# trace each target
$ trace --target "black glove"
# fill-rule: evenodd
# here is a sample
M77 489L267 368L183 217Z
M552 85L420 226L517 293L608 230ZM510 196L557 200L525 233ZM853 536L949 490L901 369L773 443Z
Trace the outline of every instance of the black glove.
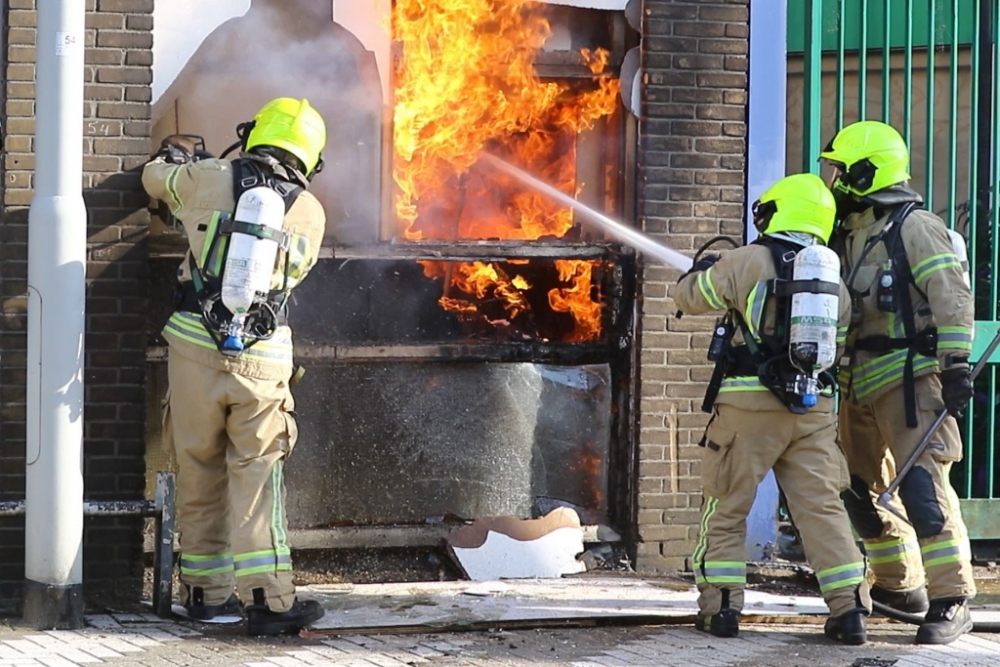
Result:
M155 157L165 157L167 161L173 164L186 164L194 159L196 148L195 144L190 138L183 135L170 135L161 141L161 147Z
M704 271L712 267L721 259L721 255L715 253L711 253L703 256L694 263L690 272L697 272Z
M712 267L721 259L721 255L714 253L704 255L694 262L692 267L686 272L678 278L678 282L690 275L694 273L704 271ZM684 313L678 310L674 316L678 319L682 318Z
M967 363L961 363L941 371L942 396L949 413L957 419L962 417L967 406L973 395L973 386Z

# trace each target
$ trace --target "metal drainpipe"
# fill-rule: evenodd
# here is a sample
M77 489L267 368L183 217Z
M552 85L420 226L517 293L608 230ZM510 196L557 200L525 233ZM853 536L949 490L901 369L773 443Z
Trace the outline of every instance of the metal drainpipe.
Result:
M29 211L28 324L25 587L24 621L38 629L70 629L83 627L82 566L83 506L82 446L83 442L86 235L87 214L82 195L85 0L39 0L37 12L36 117L34 195Z

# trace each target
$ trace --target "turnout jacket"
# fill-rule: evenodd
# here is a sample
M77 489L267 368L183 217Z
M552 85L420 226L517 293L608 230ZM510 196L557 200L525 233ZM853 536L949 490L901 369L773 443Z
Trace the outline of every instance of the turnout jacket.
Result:
M161 157L148 162L143 171L142 181L148 195L166 203L172 213L183 225L189 245L185 258L178 269L178 279L182 284L191 281L190 261L192 256L200 272L204 273L208 266L220 276L224 242L219 244L212 257L207 256L222 215L235 213L233 166L228 159L206 159L182 165L170 164ZM204 365L258 379L286 379L291 376L293 361L292 330L286 325L279 326L271 338L257 342L236 358L224 356L196 313L178 310L170 318L162 332L172 351ZM327 219L321 205L307 190L298 196L284 217L284 231L291 236L287 252L289 265L288 288L293 288L302 281L317 262ZM280 249L271 286L273 290L283 286L286 250Z
M937 373L947 356L967 357L971 353L974 322L974 300L963 276L963 268L955 253L945 223L933 213L915 207L904 220L898 232L913 279L905 284L896 276L900 288L908 290L913 312L905 313L898 297L896 312L885 312L878 309L877 284L880 272L890 266L889 248L879 238L891 218L888 212L877 216L878 208L872 207L863 212L850 215L844 221L839 236L830 246L841 255L842 271L853 299L853 316L847 347L847 357L842 360L839 379L845 397L860 404L870 403L903 383L909 349L865 350L863 340L870 337L906 338L905 318L912 317L916 334L925 334L936 327L936 350L923 350L913 355L914 377Z
M680 310L693 315L733 309L740 313L757 340L761 331L766 335L773 334L775 329L775 299L767 299L767 282L778 277L770 249L764 246L751 244L723 253L721 259L709 269L691 273L678 282L671 294ZM785 405L754 376L725 377L715 403L754 410L778 410L787 411ZM838 329L838 358L842 353L843 343L850 320L850 299L846 288L841 280ZM832 397L821 395L817 405L811 411L830 412L834 409ZM738 328L731 343L734 348L743 344L742 332Z

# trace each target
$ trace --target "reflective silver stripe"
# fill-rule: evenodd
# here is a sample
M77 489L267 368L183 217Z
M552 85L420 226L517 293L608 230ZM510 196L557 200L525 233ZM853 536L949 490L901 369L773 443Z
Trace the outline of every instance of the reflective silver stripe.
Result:
M964 345L962 346L970 346L972 343L972 336L965 333L938 333L938 343L959 343Z
M209 349L218 350L217 346L214 340L205 328L199 316L192 313L179 311L174 313L164 328L164 334L173 335L181 339ZM242 354L242 358L271 360L290 363L293 359L293 344L289 329L284 329L272 338L253 345Z
M258 567L273 566L277 567L280 564L291 564L291 559L290 554L271 554L266 556L262 556L245 560L239 560L234 563L234 567L237 573L244 570Z
M865 569L863 565L859 565L848 569L827 575L822 575L817 573L817 579L820 585L822 591L834 584L850 580L858 580L863 578L865 574Z
M860 365L855 372L855 380L859 382L863 381L875 376L881 371L902 361L905 362L908 352L906 349L901 349L879 357L867 363Z
M911 541L903 541L903 542L891 544L887 546L865 545L866 555L871 559L881 559L900 554L917 549L919 545L915 542Z
M715 577L728 576L745 577L746 572L745 568L714 568L704 567L704 573L706 577Z
M180 559L180 566L185 569L194 571L207 570L230 567L233 566L233 557L220 557L215 560L193 560L182 555Z
M951 562L955 562L961 555L961 550L959 545L953 545L938 549L929 550L925 547L923 550L923 557L925 566L931 566Z
M938 270L953 266L957 268L961 266L955 254L943 254L924 261L916 266L913 272L913 278L915 283L920 283L932 273Z
M898 377L902 377L908 353L908 349L901 349L880 357L855 369L854 374L855 392L859 397L864 395L867 390L872 391ZM917 354L914 359L914 369L918 370L929 367L937 363L935 359Z
M767 283L763 281L757 283L752 292L751 302L749 305L749 326L754 334L759 331L763 314L763 308L766 302L767 290Z

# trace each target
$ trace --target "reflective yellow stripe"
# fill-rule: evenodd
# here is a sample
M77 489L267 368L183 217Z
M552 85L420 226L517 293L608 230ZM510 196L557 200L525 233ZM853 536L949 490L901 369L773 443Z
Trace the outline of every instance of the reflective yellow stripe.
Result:
M848 327L838 327L836 339L837 346L845 345L848 332Z
M918 284L922 282L933 273L939 270L954 267L961 270L961 265L954 253L944 253L927 258L916 265L912 270L913 280Z
M906 348L879 357L856 368L853 373L854 385L854 390L858 398L862 398L891 383L903 378L908 352ZM923 370L937 365L936 359L917 354L914 358L914 371Z
M290 550L270 550L239 554L234 559L234 571L237 578L259 573L273 573L279 571L287 571L292 569Z
M965 326L943 326L938 328L938 345L939 349L944 348L971 352L973 339L973 335L971 329Z
M920 549L924 559L923 563L925 567L931 567L960 561L962 557L960 544L958 540L944 540L946 541L936 542L925 545Z
M207 227L205 238L201 249L199 265L204 271L208 261L208 253L211 247L213 239L215 238L221 214L219 211L215 211L212 216Z
M728 393L744 391L769 391L766 387L762 385L758 377L748 376L743 377L725 378L722 383L719 393Z
M817 579L820 585L821 591L824 593L846 587L859 584L864 580L865 574L865 566L863 562L855 562L823 570L816 573Z
M176 189L176 184L181 171L182 167L179 165L174 167L167 177L166 182L166 187L170 195L173 199L177 206L174 212L175 216L180 213L184 206L183 202L180 197Z
M725 304L717 293L711 279L711 268L710 268L698 274L697 285L699 290L709 307L716 310L725 310Z
M188 576L208 576L225 573L230 573L234 570L233 559L233 554L228 552L222 554L194 555L182 553L179 562L181 573Z
M177 311L171 317L163 330L163 335L168 338L174 337L207 349L218 350L216 343L202 323L199 316L193 313ZM293 346L291 338L286 333L280 333L268 340L259 342L245 351L240 357L266 362L277 363L291 363L293 359Z
M286 552L291 553L287 543L287 536L284 524L284 511L282 495L283 479L282 475L283 471L282 461L278 460L272 469L272 496L273 500L272 509L272 532L275 548L279 554Z
M761 281L756 284L748 296L747 309L745 316L746 323L752 335L756 338L761 325L767 294L767 282Z
M716 511L718 503L718 499L710 496L705 499L705 506L700 525L699 538L692 559L695 572L696 581L699 583L705 583L705 578L702 572L703 560L708 547L708 539L707 535L709 522L711 517Z
M289 282L288 287L291 288L297 285L306 275L311 263L310 252L310 244L308 239L304 236L296 236L288 252L288 258L289 266L288 270ZM279 283L275 288L281 287Z
M745 584L746 580L746 566L744 562L726 561L708 561L703 564L704 579L707 583L714 584L723 584L727 583L740 584Z
M906 557L907 552L918 550L920 545L914 540L904 540L903 537L879 542L865 542L865 551L870 563L875 564L880 564L901 561Z

